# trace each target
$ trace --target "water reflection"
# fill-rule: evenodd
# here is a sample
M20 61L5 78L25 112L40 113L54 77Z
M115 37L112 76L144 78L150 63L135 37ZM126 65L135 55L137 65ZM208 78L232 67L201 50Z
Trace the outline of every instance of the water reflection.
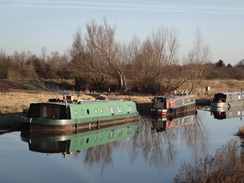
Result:
M167 117L153 116L152 119L152 126L154 127L151 129L157 131L155 132L160 132L172 129L172 128L176 128L192 124L195 122L196 115L196 111L192 110L194 111L190 111L187 115L180 113L182 114L178 114L172 117Z
M243 116L244 118L244 106L233 106L228 109L220 108L212 108L210 109L212 114L215 116L213 117L220 120L230 118L235 118L240 117L242 119Z
M141 154L145 160L151 165L158 167L165 167L172 164L176 156L176 151L178 147L181 144L187 145L188 149L193 152L195 158L197 158L200 152L205 152L208 139L207 132L205 126L202 122L201 119L196 116L195 111L181 116L176 116L169 119L151 118L151 116L143 117L141 119L139 126L140 131L138 135L133 138L135 138L133 147L132 156L132 161L134 160ZM179 145L179 141L181 141Z
M43 131L31 130L25 129L21 130L21 139L29 144L29 150L42 153L62 153L63 155L68 154L76 153L82 151L80 150L89 149L87 152L91 158L94 153L92 153L96 146L99 146L100 151L94 150L94 152L100 152L98 157L102 157L103 151L102 149L108 149L106 144L130 137L132 137L136 133L138 126L138 121L126 123L114 126L109 126L98 129L95 128L90 130L86 129L73 130L47 131ZM109 155L109 151L104 151L106 153L105 157Z
M173 163L176 156L177 146L182 145L187 146L189 150L193 153L195 158L197 158L200 151L202 153L206 151L206 146L208 139L207 133L205 129L205 125L201 122L201 118L197 117L195 110L183 115L179 115L169 118L151 118L151 116L141 116L139 121L132 122L113 126L109 126L99 129L68 131L45 131L21 130L21 139L28 143L30 152L31 151L50 154L53 153L62 153L64 157L68 154L78 154L82 151L85 157L83 161L91 166L101 161L104 165L112 164L112 155L115 149L124 148L128 149L129 156L132 163L141 157L152 166L157 167L165 167Z

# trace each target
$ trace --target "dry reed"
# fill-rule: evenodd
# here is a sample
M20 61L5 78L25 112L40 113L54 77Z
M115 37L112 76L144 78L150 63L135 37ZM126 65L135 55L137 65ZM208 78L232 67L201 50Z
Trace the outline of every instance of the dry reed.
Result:
M188 183L188 182L195 183L205 183L218 182L225 183L240 182L244 182L244 175L243 177L244 169L244 165L242 161L243 157L239 155L240 151L240 148L235 140L231 140L229 143L216 151L215 155L207 155L202 158L193 165L187 164L188 163L183 163L179 170L179 171L174 180L175 183L181 182Z

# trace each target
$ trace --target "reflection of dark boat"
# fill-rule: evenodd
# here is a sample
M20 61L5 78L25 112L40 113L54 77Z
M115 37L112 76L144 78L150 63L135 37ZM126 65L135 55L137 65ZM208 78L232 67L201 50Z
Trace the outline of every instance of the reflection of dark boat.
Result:
M46 153L58 153L69 154L75 152L92 147L104 144L123 139L129 137L133 136L136 132L138 127L138 121L133 122L120 124L121 125L109 126L95 130L86 130L82 129L75 131L62 130L52 131L40 131L23 129L21 132L21 139L29 144L29 149L32 151Z
M192 111L188 111L187 113L176 114L178 115L163 118L155 117L152 118L153 131L154 129L158 132L160 132L168 130L174 128L176 128L192 124L195 122L196 115L196 111Z
M244 117L244 106L232 106L232 107L228 109L218 108L213 107L210 109L212 113L214 116L214 118L219 119L235 118L240 117Z
M195 97L195 95L191 94L183 94L181 95L177 95L165 97L156 97L153 99L151 100L153 101L152 105L151 114L153 115L164 116L175 115L179 113L184 113L185 111L196 110Z
M211 107L214 107L228 109L233 106L240 105L244 106L244 93L242 92L234 92L230 93L219 93L215 94L215 95L212 102L210 104Z
M15 131L19 131L20 129L20 124L21 126L19 119L21 117L21 113L11 113L7 114L0 114L0 134L3 133Z
M116 121L120 120L122 121L124 120L128 121L129 120L134 121L138 119L138 113L135 102L130 101L118 100L97 100L85 101L73 100L72 96L66 96L63 100L55 99L49 99L49 102L41 103L31 103L27 117L23 117L21 121L23 126L27 126L33 129L76 129L97 126L106 125L112 123L115 119Z

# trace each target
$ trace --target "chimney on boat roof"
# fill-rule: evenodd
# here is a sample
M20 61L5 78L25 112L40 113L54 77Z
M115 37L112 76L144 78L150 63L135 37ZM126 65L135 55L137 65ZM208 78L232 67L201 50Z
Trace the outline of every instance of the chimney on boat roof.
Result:
M63 100L73 101L73 96L70 96L66 95L68 96L63 96Z

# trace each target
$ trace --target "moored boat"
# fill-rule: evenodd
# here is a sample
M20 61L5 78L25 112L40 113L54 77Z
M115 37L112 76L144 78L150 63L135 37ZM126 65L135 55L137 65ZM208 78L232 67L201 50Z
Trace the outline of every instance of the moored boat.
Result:
M51 99L47 102L39 103L34 103L30 104L29 110L27 116L23 116L21 120L22 125L28 127L32 129L46 129L44 130L53 129L68 129L91 128L95 126L99 126L127 121L134 121L138 119L138 113L135 102L131 101L127 101L118 99L110 100L91 100L85 101L73 100L71 96L63 98L65 100L55 99Z
M152 99L153 103L152 102L151 114L154 115L163 116L174 115L178 113L184 113L185 111L196 110L196 104L195 95L191 94L179 94L181 95L176 95L164 97L156 97Z
M233 106L239 105L243 105L244 107L244 93L242 92L233 92L231 93L217 93L215 94L213 99L211 103L210 104L211 107L221 108L228 109Z

